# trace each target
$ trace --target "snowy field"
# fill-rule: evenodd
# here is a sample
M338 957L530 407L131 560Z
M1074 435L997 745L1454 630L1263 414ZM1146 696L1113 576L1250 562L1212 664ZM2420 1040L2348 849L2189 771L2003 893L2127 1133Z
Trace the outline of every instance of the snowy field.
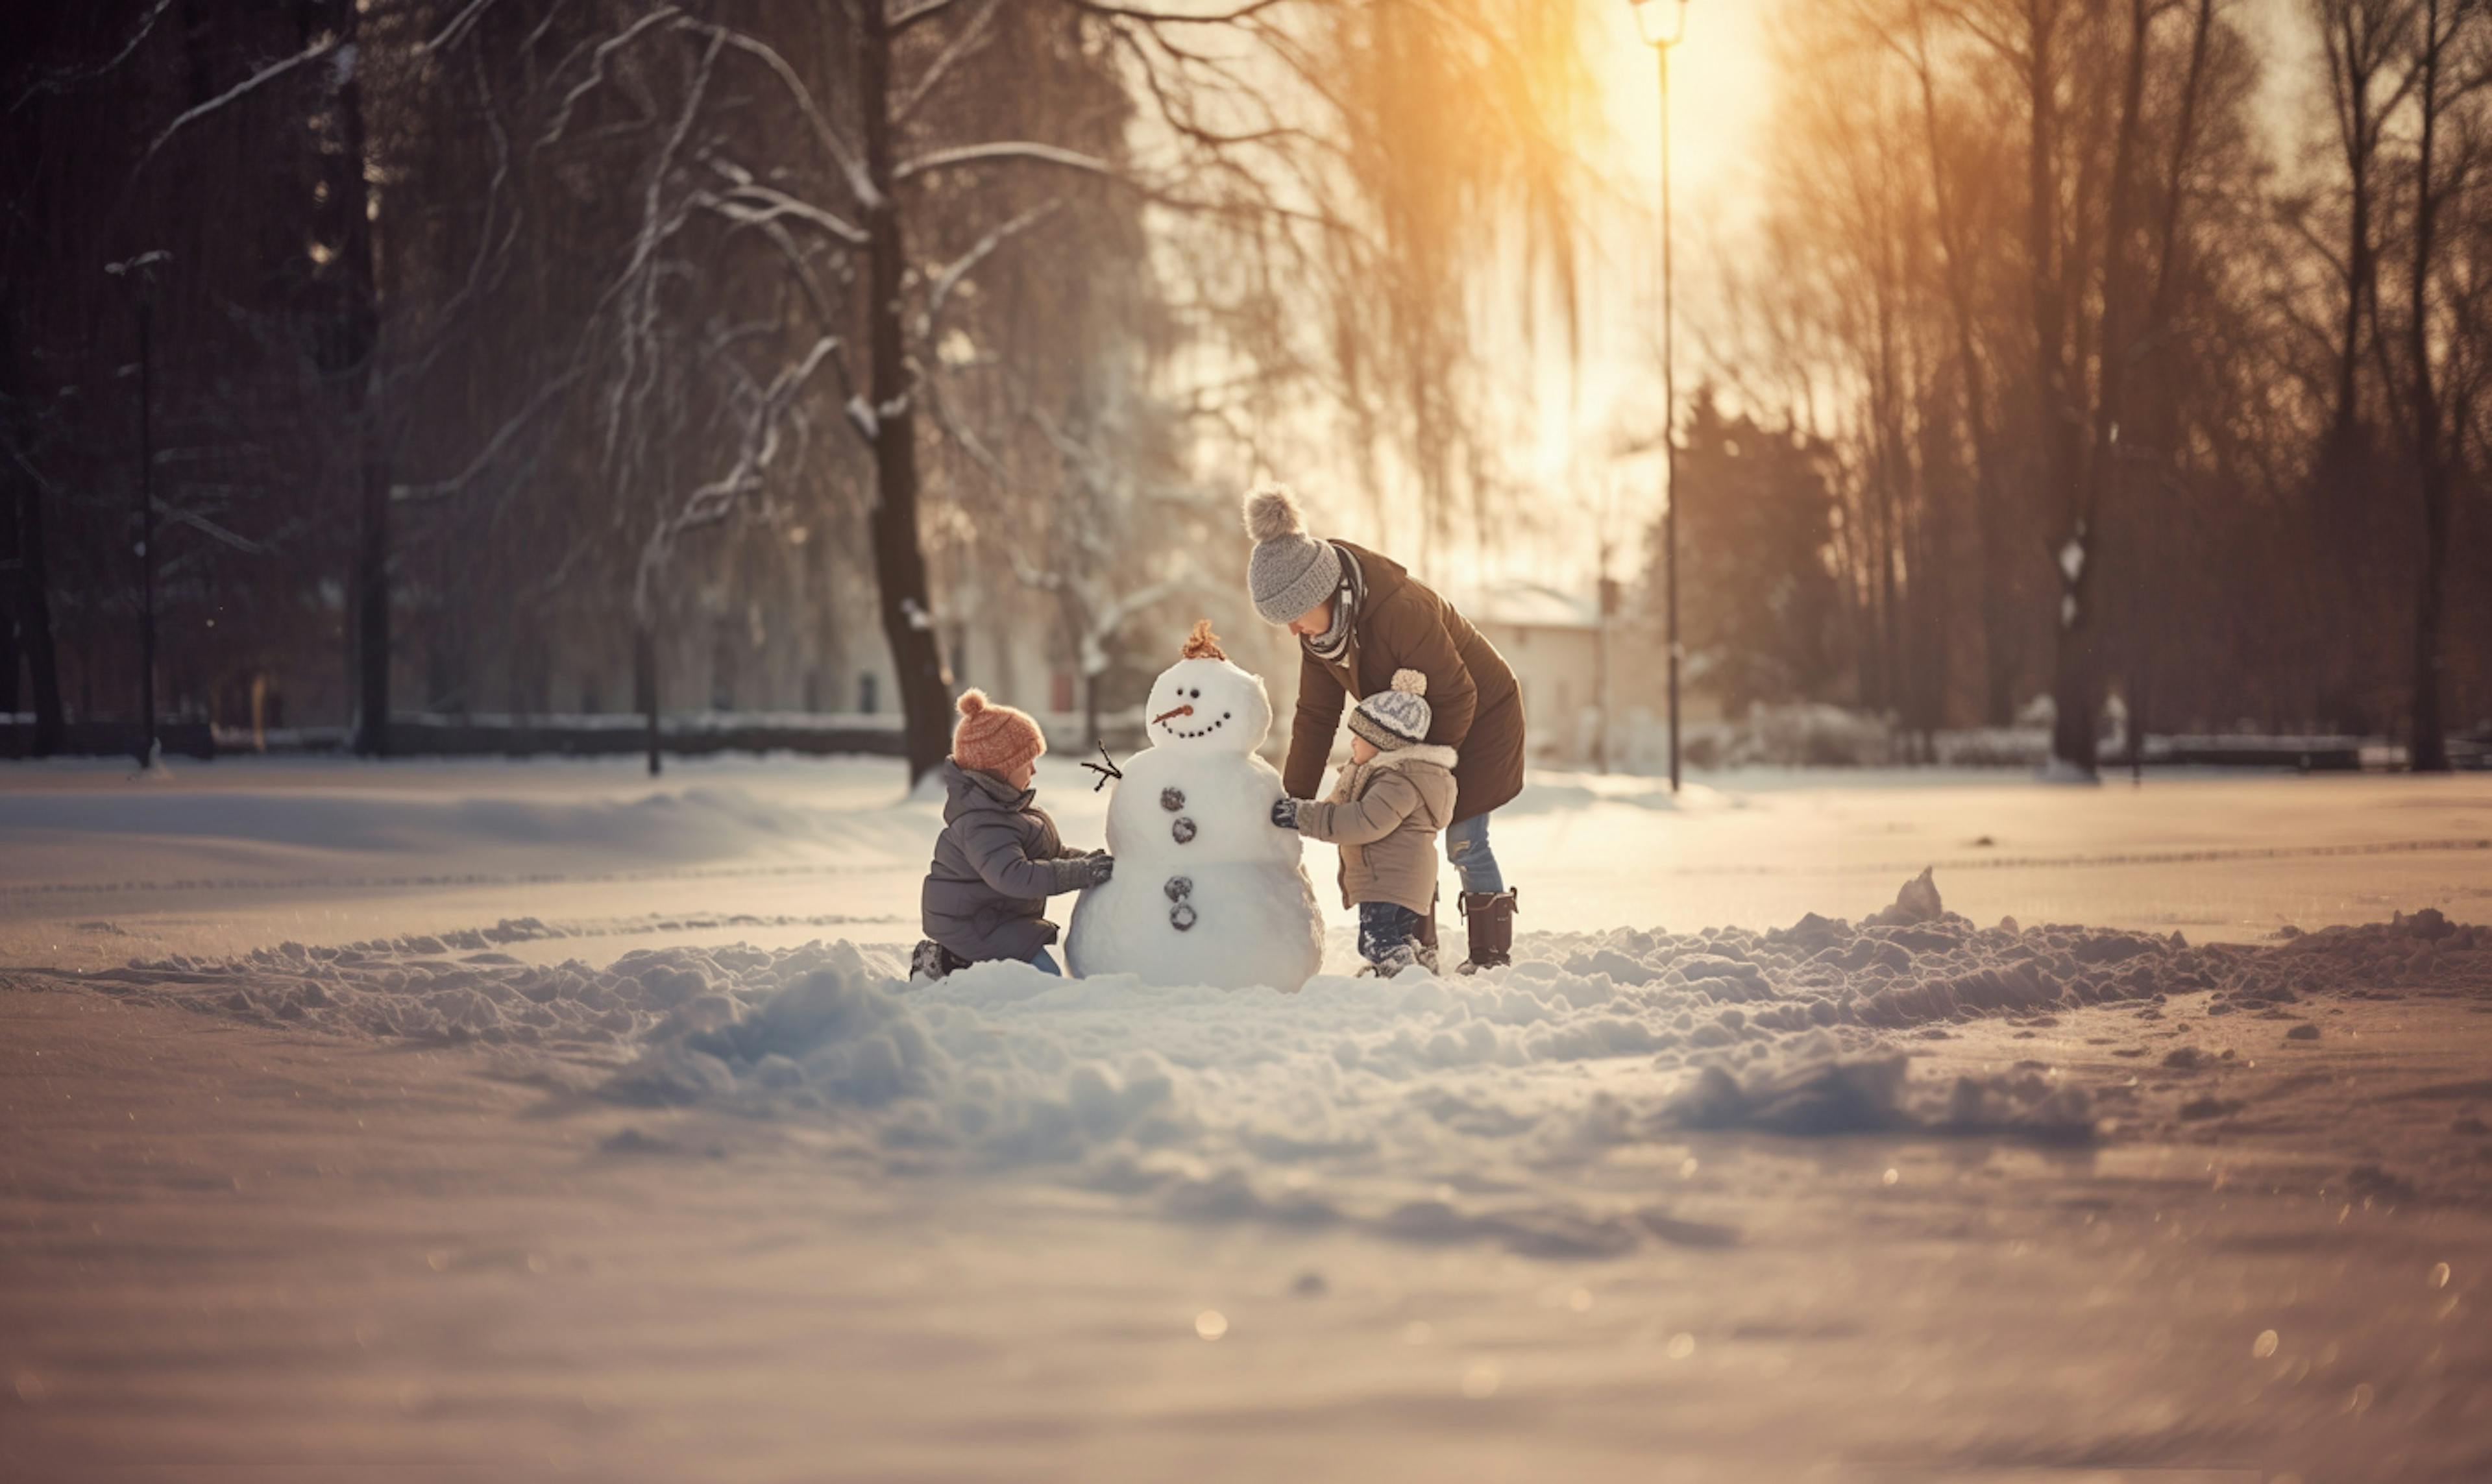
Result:
M109 763L0 769L0 1476L88 1478L1068 1479L2449 1480L2492 1478L2492 779L2165 775L2075 790L1998 773L1724 773L1671 795L1651 780L1543 775L1496 822L1496 848L1523 894L1516 967L1474 979L1359 980L1336 902L1324 973L1296 995L1057 980L997 965L911 990L903 969L938 801L903 798L889 760L687 762L651 782L627 761L361 765L230 759L136 782ZM1074 845L1097 844L1106 809L1070 759L1047 761L1040 791Z

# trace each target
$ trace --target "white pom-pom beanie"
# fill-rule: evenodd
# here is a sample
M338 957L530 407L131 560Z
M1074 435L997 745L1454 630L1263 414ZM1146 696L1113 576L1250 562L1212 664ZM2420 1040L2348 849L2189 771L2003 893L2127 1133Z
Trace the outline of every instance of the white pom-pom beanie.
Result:
M1297 499L1286 484L1263 483L1251 490L1243 501L1244 524L1256 544L1249 564L1249 590L1259 614L1271 623L1286 625L1324 600L1341 580L1343 571L1339 553L1330 543L1309 536Z
M1390 689L1363 698L1348 718L1350 730L1384 752L1424 743L1432 725L1432 710L1424 697L1428 677L1417 669L1404 668L1395 671Z

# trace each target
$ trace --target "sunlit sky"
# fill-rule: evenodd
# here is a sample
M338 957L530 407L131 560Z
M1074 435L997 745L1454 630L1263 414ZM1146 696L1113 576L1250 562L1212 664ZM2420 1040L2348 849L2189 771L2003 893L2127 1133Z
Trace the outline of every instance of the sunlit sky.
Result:
M1736 175L1771 101L1763 7L1751 0L1689 0L1682 39L1672 54L1675 188L1684 200L1702 196ZM1648 184L1657 184L1659 94L1654 52L1641 41L1628 0L1590 0L1586 23L1592 33L1587 52L1601 89L1603 105L1617 134L1606 162Z
M1583 359L1570 374L1561 347L1543 345L1528 393L1533 436L1507 460L1510 472L1545 491L1545 519L1528 523L1522 542L1498 544L1491 556L1467 544L1452 555L1453 581L1517 576L1588 589L1597 556L1586 530L1601 530L1618 549L1612 576L1632 576L1644 528L1663 507L1663 476L1659 457L1617 459L1613 447L1621 430L1649 436L1660 419L1656 318L1660 100L1654 53L1641 39L1630 0L1581 0L1604 131L1584 146L1593 167L1631 192L1622 219L1595 223L1603 247L1588 282ZM1761 203L1760 160L1776 105L1775 28L1808 21L1807 0L1688 0L1682 37L1671 55L1678 385L1681 412L1706 370L1691 322L1701 322L1714 294L1720 251L1736 251ZM2237 0L2232 17L2262 50L2266 76L2260 107L2286 159L2293 156L2297 110L2312 76L2311 42L2289 0Z
M1590 163L1626 193L1621 220L1594 223L1601 249L1588 284L1583 359L1571 377L1559 347L1544 345L1531 394L1537 436L1510 460L1512 472L1548 491L1546 531L1553 539L1501 549L1495 572L1459 577L1526 576L1569 586L1588 584L1597 556L1579 537L1587 521L1604 529L1626 564L1635 561L1639 529L1662 504L1659 459L1616 459L1611 447L1621 430L1649 434L1659 424L1660 395L1654 360L1660 160L1660 87L1654 50L1644 42L1629 0L1586 0L1587 54L1599 94L1600 134L1584 145ZM1767 4L1689 0L1680 41L1671 51L1673 196L1681 397L1690 393L1698 369L1687 322L1710 277L1708 244L1738 234L1756 199L1750 181L1756 149L1773 104Z

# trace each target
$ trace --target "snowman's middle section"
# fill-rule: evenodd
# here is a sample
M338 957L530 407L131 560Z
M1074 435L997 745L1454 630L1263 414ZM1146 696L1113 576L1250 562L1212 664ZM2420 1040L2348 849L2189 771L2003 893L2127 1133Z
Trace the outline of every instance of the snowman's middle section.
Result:
M1301 857L1301 836L1270 823L1270 807L1284 792L1278 772L1256 756L1153 747L1130 758L1109 808L1107 842L1121 875L1157 862L1172 866L1257 863L1294 867Z
M1076 974L1133 973L1153 984L1296 990L1319 966L1321 955L1320 920L1301 860L1302 836L1270 822L1270 805L1284 793L1278 773L1254 755L1165 747L1146 750L1127 762L1109 811L1108 837L1116 864L1112 880L1084 892L1073 914L1067 948Z

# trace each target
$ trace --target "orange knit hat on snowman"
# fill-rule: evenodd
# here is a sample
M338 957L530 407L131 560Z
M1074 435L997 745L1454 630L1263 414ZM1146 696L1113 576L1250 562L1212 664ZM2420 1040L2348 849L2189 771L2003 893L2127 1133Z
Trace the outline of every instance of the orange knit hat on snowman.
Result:
M1046 744L1038 723L1024 710L991 701L981 690L971 689L960 696L957 704L961 717L953 737L952 757L961 767L1000 774L1045 754Z

